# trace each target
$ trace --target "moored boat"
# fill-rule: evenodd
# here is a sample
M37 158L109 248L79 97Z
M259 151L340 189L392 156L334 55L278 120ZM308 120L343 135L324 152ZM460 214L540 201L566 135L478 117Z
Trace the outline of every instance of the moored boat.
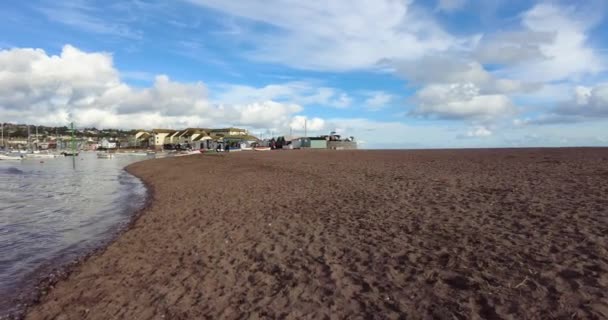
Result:
M58 155L50 153L26 153L24 156L24 158L32 158L36 159L41 158L54 158L58 157Z
M0 160L7 160L18 161L24 159L20 156L14 156L10 155L0 154Z
M66 151L65 151L61 153L62 155L67 156L78 156L79 154L78 152Z
M256 147L252 149L255 151L270 151L271 149L271 147Z
M110 159L114 158L114 154L110 153L99 152L98 154L97 152L97 158L102 159Z

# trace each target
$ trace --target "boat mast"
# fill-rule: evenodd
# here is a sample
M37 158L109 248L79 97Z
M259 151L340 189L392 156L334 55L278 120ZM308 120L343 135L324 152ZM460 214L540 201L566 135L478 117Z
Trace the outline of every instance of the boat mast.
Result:
M71 125L71 141L72 155L75 156L75 137L74 128L74 124L73 122L69 125Z
M27 125L28 133L28 146L30 150L33 150L31 144L30 128L30 125Z
M0 125L1 125L1 136L2 144L2 148L5 149L4 134L4 124L3 121Z

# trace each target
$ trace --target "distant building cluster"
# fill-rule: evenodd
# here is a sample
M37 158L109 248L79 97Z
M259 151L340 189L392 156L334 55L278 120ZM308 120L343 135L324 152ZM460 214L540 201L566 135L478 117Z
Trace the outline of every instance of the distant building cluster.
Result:
M112 129L100 130L93 128L70 131L67 127L38 127L22 125L3 124L2 129L2 134L0 138L0 149L29 149L40 150L67 149L74 145L80 150L144 149L159 150L242 149L260 148L281 149L357 149L354 137L343 138L335 133L313 137L286 137L282 136L262 139L252 135L245 129L232 127L224 128L188 128L181 130L166 129L138 130L116 130Z
M216 148L218 144L252 144L258 142L258 138L249 134L247 130L243 129L230 127L230 128L209 129L207 128L188 128L183 130L161 129L155 129L148 131L137 131L134 136L135 146L143 148L152 148L157 150L168 149L212 149Z
M209 129L207 128L189 128L182 130L160 129L155 129L148 131L137 131L134 136L136 146L143 148L149 148L157 150L176 149L190 149L194 150L205 149L214 149L227 147L234 148L269 147L275 149L281 149L285 148L294 149L308 148L313 149L332 149L336 150L345 149L356 149L357 147L354 137L343 138L333 132L329 135L324 135L316 137L291 137L288 139L282 136L276 138L262 139L249 134L246 129L230 127L230 128Z

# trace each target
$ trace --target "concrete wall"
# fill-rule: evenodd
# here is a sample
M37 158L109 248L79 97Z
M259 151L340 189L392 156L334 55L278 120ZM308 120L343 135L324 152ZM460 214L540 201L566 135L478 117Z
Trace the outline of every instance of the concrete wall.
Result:
M357 145L356 142L352 141L328 141L327 143L327 147L328 149L341 150L348 150L357 149Z

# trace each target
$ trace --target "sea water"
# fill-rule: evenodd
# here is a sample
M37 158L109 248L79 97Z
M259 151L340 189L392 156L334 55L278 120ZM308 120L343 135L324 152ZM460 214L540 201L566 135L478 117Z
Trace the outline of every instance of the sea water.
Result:
M144 204L146 195L144 186L139 180L125 171L124 167L133 162L143 160L147 157L122 155L109 159L97 159L96 154L92 152L85 152L76 157L63 157L51 159L36 159L17 161L0 161L0 317L15 307L13 299L23 290L34 285L43 273L68 262L98 247L106 242L123 226L129 222L134 212Z

